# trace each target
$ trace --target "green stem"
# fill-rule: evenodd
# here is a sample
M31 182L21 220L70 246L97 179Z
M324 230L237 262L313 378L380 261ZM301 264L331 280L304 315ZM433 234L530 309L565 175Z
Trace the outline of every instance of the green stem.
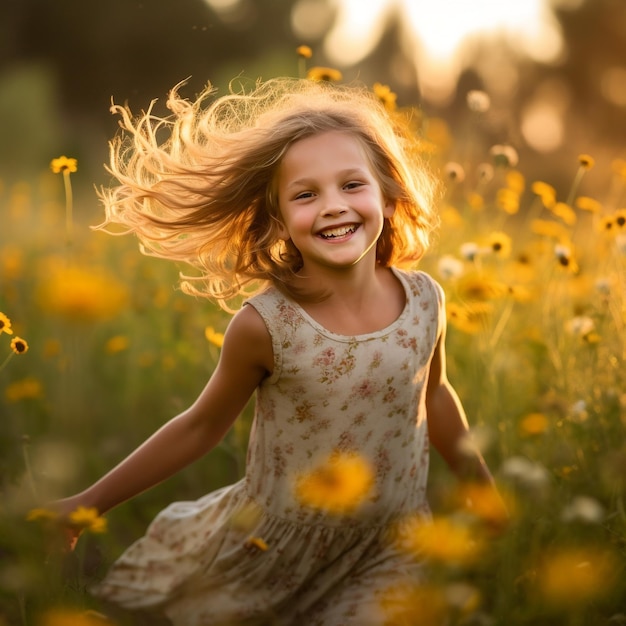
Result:
M10 352L8 355L0 365L0 371L2 371L14 355L15 354L14 352Z
M66 200L66 241L68 246L72 245L73 235L73 196L69 170L65 170L63 173L64 184Z
M582 179L586 171L584 167L579 167L577 171L566 201L566 204L571 207L573 206L574 199L579 186Z
M26 474L32 494L38 501L38 491L36 485L28 451L27 449L28 443L24 442L22 444L22 451L26 473Z

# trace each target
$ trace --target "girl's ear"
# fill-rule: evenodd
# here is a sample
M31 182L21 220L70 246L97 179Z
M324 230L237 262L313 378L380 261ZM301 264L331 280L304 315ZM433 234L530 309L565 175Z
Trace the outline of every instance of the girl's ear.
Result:
M385 200L385 203L383 209L383 217L389 219L392 217L395 212L395 202L390 200Z

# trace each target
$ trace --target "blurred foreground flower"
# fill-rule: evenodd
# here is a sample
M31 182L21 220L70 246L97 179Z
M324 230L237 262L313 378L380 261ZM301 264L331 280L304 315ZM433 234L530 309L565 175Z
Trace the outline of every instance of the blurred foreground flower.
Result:
M418 558L452 566L468 565L476 561L482 553L485 546L476 526L463 519L451 517L439 517L429 520L417 516L399 524L397 536L397 545L399 549L414 555Z
M373 84L373 91L376 96L384 106L386 110L391 111L395 111L396 107L397 94L392 91L388 85L384 85L378 82Z
M32 377L28 377L13 382L6 387L4 395L9 402L17 402L26 399L35 399L43 397L43 388L42 383L36 378Z
M574 610L611 592L617 576L617 565L615 556L604 548L588 547L573 547L556 549L545 555L539 568L537 580L538 592L549 605L566 610Z
M379 594L379 603L384 615L382 626L413 626L417 623L421 626L439 626L447 622L449 611L445 593L443 588L432 584L405 583L388 587Z
M72 525L80 529L86 530L90 532L98 534L106 532L107 528L107 520L101 516L99 514L97 509L93 507L87 507L79 506L76 510L69 514L68 518Z
M591 524L600 523L604 518L604 509L600 503L595 499L587 496L577 496L562 510L561 519L565 522L579 522Z
M296 499L305 506L338 515L350 513L357 509L372 492L374 481L374 473L370 464L360 456L345 454L335 454L322 464L311 471L300 476L296 481L295 492Z
M210 326L205 328L205 336L208 341L212 344L219 348L223 347L224 337L223 333L216 332L213 327Z
M99 268L90 269L75 267L69 267L59 264L48 272L38 291L38 299L42 307L52 313L61 315L72 321L91 321L115 316L127 305L128 295L126 287L111 274Z

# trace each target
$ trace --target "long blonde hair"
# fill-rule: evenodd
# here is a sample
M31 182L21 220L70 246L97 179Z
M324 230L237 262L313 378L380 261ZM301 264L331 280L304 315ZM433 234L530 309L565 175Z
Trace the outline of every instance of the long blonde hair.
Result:
M373 93L361 86L341 86L305 79L279 78L257 83L250 89L233 90L218 99L209 85L192 103L179 95L179 85L172 90L166 103L172 114L165 118L154 115L152 106L135 119L127 106L113 105L112 111L120 115L121 133L111 142L109 171L119 183L99 191L107 219L97 227L118 234L110 225L122 225L124 233L136 233L143 253L186 263L200 272L197 276L182 275L181 287L187 293L212 297L223 306L234 297L253 294L270 282L289 294L296 291L291 285L302 260L294 246L279 239L280 216L275 173L286 151L295 141L334 129L352 134L363 143L386 200L396 205L392 219L387 220L377 245L377 262L385 266L414 264L426 250L435 220L433 206L434 179L427 172L420 155L419 139L404 116L389 114Z

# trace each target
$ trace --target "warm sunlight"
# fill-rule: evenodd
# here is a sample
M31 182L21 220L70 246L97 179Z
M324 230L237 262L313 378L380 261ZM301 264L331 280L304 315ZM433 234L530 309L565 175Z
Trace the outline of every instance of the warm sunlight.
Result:
M495 40L504 41L512 52L543 62L555 61L563 53L563 43L558 23L553 13L555 6L573 8L581 4L581 0L496 0L440 0L436 3L423 0L369 0L366 4L360 0L339 0L338 14L325 42L325 50L332 62L354 64L367 56L377 44L389 20L397 15L399 19L402 51L415 63L419 85L424 97L433 101L445 101L452 95L459 73L472 61L487 83L505 73L505 59L476 59L474 55L478 41Z

